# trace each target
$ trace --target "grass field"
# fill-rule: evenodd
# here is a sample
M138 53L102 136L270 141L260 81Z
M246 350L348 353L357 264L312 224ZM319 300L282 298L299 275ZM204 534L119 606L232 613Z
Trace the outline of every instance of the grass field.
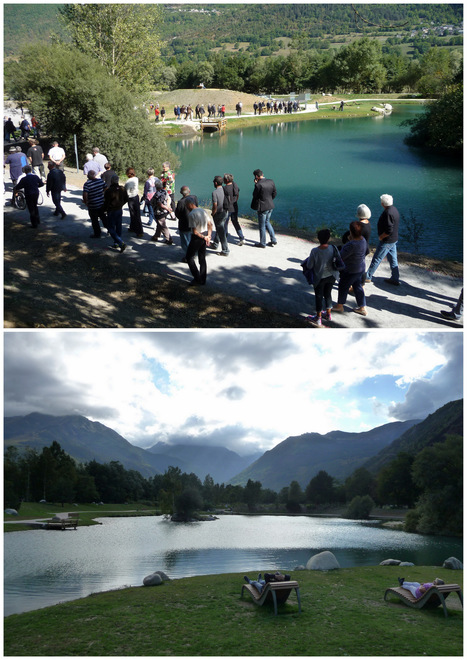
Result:
M97 594L75 601L27 613L6 617L4 628L4 653L8 656L315 656L463 656L463 616L458 597L452 594L447 601L449 616L445 618L441 607L434 610L414 610L395 600L383 601L385 588L397 585L397 578L401 573L407 579L423 582L440 576L446 582L462 584L463 573L435 567L408 567L377 566L342 569L328 572L297 571L291 575L300 585L302 612L299 616L294 591L287 603L279 608L279 614L276 618L271 605L257 607L247 594L240 598L243 574L201 576L175 580L156 587L138 587Z
M140 503L132 504L106 504L102 505L94 504L86 504L75 506L66 505L65 508L58 504L42 503L31 503L27 502L22 504L18 516L9 516L4 522L4 531L8 532L26 530L31 528L26 524L22 524L18 521L24 520L43 519L49 519L58 514L79 512L80 526L97 524L94 519L98 517L111 517L134 516L155 515L160 513L154 508L146 507Z

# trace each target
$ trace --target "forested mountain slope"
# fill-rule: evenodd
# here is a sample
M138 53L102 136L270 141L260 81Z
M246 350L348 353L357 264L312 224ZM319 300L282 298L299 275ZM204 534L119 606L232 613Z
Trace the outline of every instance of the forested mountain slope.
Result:
M447 435L458 435L463 436L463 399L448 403L430 415L426 419L410 428L399 438L365 463L364 467L374 474L395 458L399 452L405 452L412 455L416 455L426 447L445 440Z
M295 47L301 50L321 45L313 40L333 42L337 37L357 33L369 35L390 34L409 35L413 30L432 29L450 25L459 26L463 19L463 4L391 4L355 5L355 10L350 4L332 3L277 4L253 3L249 4L163 4L163 22L160 27L160 36L168 43L163 54L169 58L174 56L179 61L190 55L220 47L226 43L241 43L254 48L258 46L269 48L276 39L295 39ZM42 4L16 3L4 5L4 50L6 55L15 55L23 45L36 41L49 41L52 33L64 37L63 26L57 17L60 4Z

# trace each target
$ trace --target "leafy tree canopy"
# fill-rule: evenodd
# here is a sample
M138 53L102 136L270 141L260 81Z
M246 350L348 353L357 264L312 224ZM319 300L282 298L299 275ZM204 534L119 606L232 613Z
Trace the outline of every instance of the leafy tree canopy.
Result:
M412 146L422 147L454 155L462 156L463 150L463 84L458 84L450 87L440 98L429 105L424 114L413 120L409 120L403 123L410 126L410 134L405 138L406 143Z
M59 9L59 13L71 37L73 45L79 50L85 53L91 53L111 75L117 77L127 89L137 90L148 86L153 69L157 68L162 43L157 33L158 27L162 19L162 13L158 4L113 4L109 3L95 4L76 4L65 4Z
M56 137L69 156L74 153L74 134L77 139L79 162L83 163L85 154L95 145L105 154L116 170L122 172L129 166L133 166L140 177L149 166L158 168L164 160L173 159L157 129L149 123L143 110L136 107L138 100L102 67L98 66L91 57L70 46L56 44L51 46L35 45L23 51L18 63L11 63L7 69L6 84L13 97L23 99L40 123L45 134Z

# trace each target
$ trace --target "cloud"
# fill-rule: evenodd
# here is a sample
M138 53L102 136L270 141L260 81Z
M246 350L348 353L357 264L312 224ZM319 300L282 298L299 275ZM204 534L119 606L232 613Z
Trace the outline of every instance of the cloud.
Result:
M38 412L55 415L80 414L107 425L131 442L144 446L162 442L184 441L225 446L242 454L270 449L287 437L312 431L326 433L334 429L353 431L377 426L396 419L420 418L450 400L462 396L462 334L413 332L311 333L300 331L176 331L172 332L60 331L17 331L4 333L4 411L7 416Z
M411 383L408 388L404 401L390 406L388 411L390 416L397 420L419 419L424 418L449 402L463 397L463 345L456 333L446 336L434 333L426 338L427 343L443 349L447 357L446 363L438 369L428 378L422 378Z
M175 357L182 360L186 366L191 368L211 366L226 373L234 373L247 364L250 369L262 369L291 355L295 354L299 349L291 333L273 332L246 332L240 333L203 331L195 333L180 333L181 337L180 341L174 342L174 333L144 333L141 341L145 344L151 344L167 357Z
M244 398L246 394L246 390L240 387L236 386L231 386L219 392L219 395L231 400L240 400Z

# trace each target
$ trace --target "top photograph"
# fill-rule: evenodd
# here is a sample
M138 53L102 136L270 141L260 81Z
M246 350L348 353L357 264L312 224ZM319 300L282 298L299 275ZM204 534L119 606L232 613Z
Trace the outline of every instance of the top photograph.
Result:
M396 328L463 330L463 4L334 4L85 3L75 4L4 3L4 328L132 328L136 329L277 328L378 330Z

